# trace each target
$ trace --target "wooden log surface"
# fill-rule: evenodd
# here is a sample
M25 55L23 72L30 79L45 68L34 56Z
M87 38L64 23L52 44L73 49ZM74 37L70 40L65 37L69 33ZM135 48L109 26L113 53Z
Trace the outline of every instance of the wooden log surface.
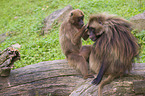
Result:
M59 60L57 61L50 61L42 62L37 64L29 65L25 67L17 69L11 71L11 73L9 77L0 77L0 96L22 95L23 96L33 96L44 95L42 96L53 95L64 96L68 95L79 81L83 81L83 79L77 76L82 76L77 71L67 65L65 60Z
M141 80L139 81L134 81L133 83L133 87L136 94L145 94L145 80Z
M53 61L48 61L42 62L35 64L30 65L20 68L16 69L11 71L11 73L9 77L0 77L0 96L68 96L71 92L71 95L69 96L89 96L85 94L92 94L91 96L97 96L97 86L91 85L90 83L93 79L93 78L85 80L82 77L80 73L68 65L66 60L55 60ZM141 64L135 64L136 67L131 71L132 74L145 76L145 68L144 63L139 63ZM109 92L106 90L111 90L107 88L115 88L117 87L109 87L112 86L115 82L115 84L121 84L116 82L119 82L117 81L114 82L107 85L108 87L105 86L103 92ZM133 76L133 80L131 78L130 81L125 82L127 84L121 83L127 86L128 82L131 82L136 79ZM122 79L115 79L118 80L122 80L123 83L125 80L122 76ZM137 77L136 81L137 80L141 80L144 78ZM141 68L139 67L140 65L141 67ZM126 77L129 78L131 77ZM131 84L133 83L128 83ZM78 94L80 95L75 95ZM80 85L81 83L81 87Z
M145 63L135 63L132 69L130 74L113 80L110 84L105 85L103 88L103 96L145 96L145 85L144 87L145 83L144 84L145 76ZM87 79L87 80L77 85L74 90L69 96L98 96L98 86L92 85L91 83L92 79ZM107 77L102 77L105 78Z
M7 48L1 52L0 53L0 76L9 76L11 69L12 68L15 61L20 60L20 54L18 50L12 47L9 47Z

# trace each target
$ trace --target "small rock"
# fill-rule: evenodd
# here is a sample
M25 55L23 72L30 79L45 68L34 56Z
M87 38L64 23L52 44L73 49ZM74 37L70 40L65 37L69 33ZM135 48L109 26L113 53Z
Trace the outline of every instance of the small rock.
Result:
M113 92L116 92L117 90L117 88L115 88L114 87Z
M63 20L67 18L65 17L67 17L69 12L74 9L72 8L73 7L69 5L64 8L56 11L51 14L45 18L43 24L44 22L44 27L42 29L41 33L43 36L46 32L47 34L49 29L50 30L52 26L52 25L56 19L59 23L60 22L65 21Z
M0 43L4 42L7 36L8 37L9 36L9 32L5 32L7 33L0 34Z
M139 14L136 15L131 18L130 19L131 22L133 22L135 28L139 30L137 31L140 31L145 30L145 10L143 13Z
M20 48L22 46L17 43L13 45L10 45L15 48Z

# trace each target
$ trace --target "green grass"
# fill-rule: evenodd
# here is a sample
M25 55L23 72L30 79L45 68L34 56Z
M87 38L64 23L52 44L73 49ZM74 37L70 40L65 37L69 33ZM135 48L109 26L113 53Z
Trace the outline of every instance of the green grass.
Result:
M44 61L46 61L64 59L65 57L62 53L60 48L59 41L59 30L60 24L55 23L51 31L50 32L44 36L40 36L41 29L43 25L42 23L44 18L53 12L59 9L63 8L68 5L73 5L71 6L75 9L81 9L85 14L85 23L87 23L89 15L92 14L100 12L107 12L111 14L116 14L129 20L129 18L137 14L142 13L145 9L145 1L139 2L139 0L70 0L72 1L66 0L0 0L0 34L7 32L11 33L9 37L7 37L6 41L0 44L0 49L3 50L8 47L16 43L18 43L22 46L19 50L21 54L21 60L16 62L15 63L15 68L17 68L36 63ZM139 62L145 62L145 50L144 52L145 46L145 39L144 37L145 31L141 31L143 32L134 35L139 39L139 41L142 47L142 49ZM90 40L88 41L83 41L83 45L86 44L94 44Z

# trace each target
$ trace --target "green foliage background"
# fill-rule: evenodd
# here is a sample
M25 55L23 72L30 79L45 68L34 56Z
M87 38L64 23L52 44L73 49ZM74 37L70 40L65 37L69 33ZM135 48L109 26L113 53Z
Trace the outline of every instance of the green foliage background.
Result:
M19 50L21 54L21 60L16 62L15 63L15 68L17 68L36 63L44 61L56 60L65 58L61 51L59 43L59 30L60 24L55 23L52 29L49 33L51 33L44 36L40 36L41 30L41 29L43 25L42 23L45 17L46 17L53 12L59 9L61 9L68 5L70 5L75 9L81 9L85 14L85 23L87 23L89 15L92 14L100 12L107 12L111 14L116 14L128 20L133 16L137 14L141 13L145 11L145 1L143 0L0 0L0 34L7 32L10 32L10 34L7 38L6 41L0 44L0 49L3 50L8 47L16 43L18 43L22 46ZM134 32L134 35L138 38L142 48L140 56L140 61L136 61L139 62L145 62L145 50L144 52L145 46L145 31L141 31L143 32L137 33ZM93 42L89 40L87 41L83 41L83 45L86 44L93 44Z

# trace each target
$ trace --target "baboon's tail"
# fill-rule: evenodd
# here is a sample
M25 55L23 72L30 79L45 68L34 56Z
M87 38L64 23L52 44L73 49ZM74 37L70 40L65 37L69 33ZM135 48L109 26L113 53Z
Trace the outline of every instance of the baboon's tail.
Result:
M97 85L100 83L103 77L103 76L105 73L108 67L109 66L105 66L109 64L106 64L102 63L98 74L96 78L92 81L92 84Z

